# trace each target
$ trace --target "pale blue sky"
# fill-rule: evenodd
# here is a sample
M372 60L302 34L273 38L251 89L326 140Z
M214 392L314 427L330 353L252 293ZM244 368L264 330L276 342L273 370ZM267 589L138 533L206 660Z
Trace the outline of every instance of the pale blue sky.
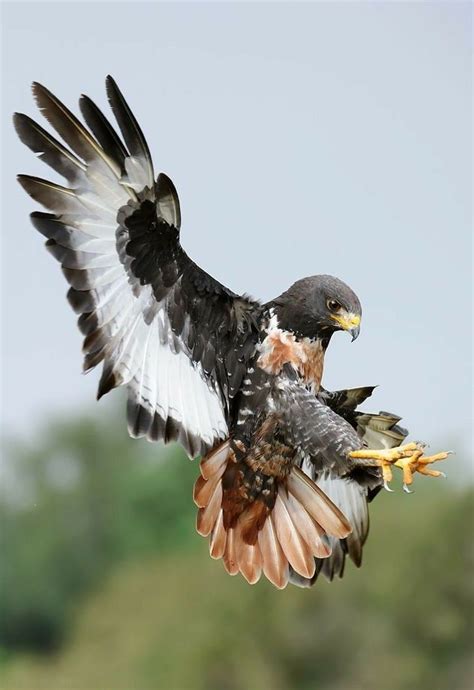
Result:
M3 419L6 431L31 434L54 414L90 407L98 414L112 402L94 403L98 375L81 376L80 334L65 299L66 283L57 265L42 247L42 239L29 224L28 214L36 206L14 182L17 171L48 177L50 171L16 140L9 115L16 109L36 116L29 83L39 79L74 109L81 91L106 106L103 79L110 72L120 84L147 136L157 169L166 171L174 179L182 202L184 247L197 262L235 291L246 291L265 300L282 292L297 278L317 273L333 273L348 282L360 296L364 311L361 337L353 344L342 334L334 339L327 358L325 387L382 384L369 407L399 412L416 439L469 447L471 372L471 3L248 3L244 4L36 3L3 4Z

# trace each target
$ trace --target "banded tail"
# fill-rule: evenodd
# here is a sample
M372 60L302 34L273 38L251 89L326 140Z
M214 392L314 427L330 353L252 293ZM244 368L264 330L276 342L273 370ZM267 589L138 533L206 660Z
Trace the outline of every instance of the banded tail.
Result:
M200 474L194 486L194 501L198 507L197 530L202 536L210 536L210 556L215 559L222 559L228 574L234 575L240 572L250 584L256 583L263 573L276 587L282 589L287 585L291 569L305 578L312 578L315 573L315 558L327 558L331 553L329 537L343 539L351 533L351 526L345 516L318 486L299 468L292 465L285 477L268 475L262 491L262 479L236 453L235 443L228 439L201 459Z

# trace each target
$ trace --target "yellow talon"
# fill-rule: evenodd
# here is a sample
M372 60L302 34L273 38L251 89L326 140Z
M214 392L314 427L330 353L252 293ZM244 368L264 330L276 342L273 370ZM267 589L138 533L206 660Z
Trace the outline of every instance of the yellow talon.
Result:
M419 443L412 442L395 448L379 450L363 449L350 452L348 456L354 459L372 460L374 465L379 466L382 471L382 476L385 488L390 491L388 484L392 479L392 466L396 466L403 471L403 488L407 493L411 493L410 486L413 482L413 474L416 472L429 476L435 477L446 476L443 472L430 469L427 466L431 463L446 459L451 452L443 452L429 456L423 456L424 449L424 445Z
M402 469L403 475L403 490L407 493L411 493L410 486L413 482L413 472L416 471L415 465L423 455L423 450L418 449L413 451L411 456L405 457L399 460L394 463L398 468Z
M423 465L430 464L434 462L446 459L448 455L452 454L452 451L448 451L446 452L442 452L434 455L421 457L418 464Z
M440 477L446 478L446 474L444 472L436 470L432 470L427 468L423 466L420 466L417 470L418 472L427 476Z

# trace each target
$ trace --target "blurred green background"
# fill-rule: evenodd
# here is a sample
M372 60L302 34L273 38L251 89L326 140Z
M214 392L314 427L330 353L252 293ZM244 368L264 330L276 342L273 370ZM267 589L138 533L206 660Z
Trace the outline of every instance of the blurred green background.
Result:
M2 687L11 690L117 689L216 690L266 689L285 690L403 689L458 690L472 688L472 543L473 489L455 482L417 478L415 496L382 493L371 506L371 532L360 571L348 564L344 579L330 584L321 579L311 591L291 587L279 592L264 580L251 588L240 576L229 578L220 563L209 559L206 542L195 533L192 488L198 464L189 462L177 447L162 448L127 438L121 409L113 408L115 414L55 423L30 444L6 443L5 480L0 505L2 551L0 629ZM457 456L446 469L452 476L466 471L466 462Z

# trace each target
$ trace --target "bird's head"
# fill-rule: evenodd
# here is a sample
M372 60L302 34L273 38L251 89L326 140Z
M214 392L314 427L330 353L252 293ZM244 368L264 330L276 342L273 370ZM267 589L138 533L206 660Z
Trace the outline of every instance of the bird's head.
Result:
M352 336L353 341L359 336L361 316L361 306L358 298L351 288L342 281L332 276L326 275L319 275L302 279L296 282L284 293L269 304L274 308L278 321L279 327L292 332L301 337L319 338L327 341L336 330L347 330Z

